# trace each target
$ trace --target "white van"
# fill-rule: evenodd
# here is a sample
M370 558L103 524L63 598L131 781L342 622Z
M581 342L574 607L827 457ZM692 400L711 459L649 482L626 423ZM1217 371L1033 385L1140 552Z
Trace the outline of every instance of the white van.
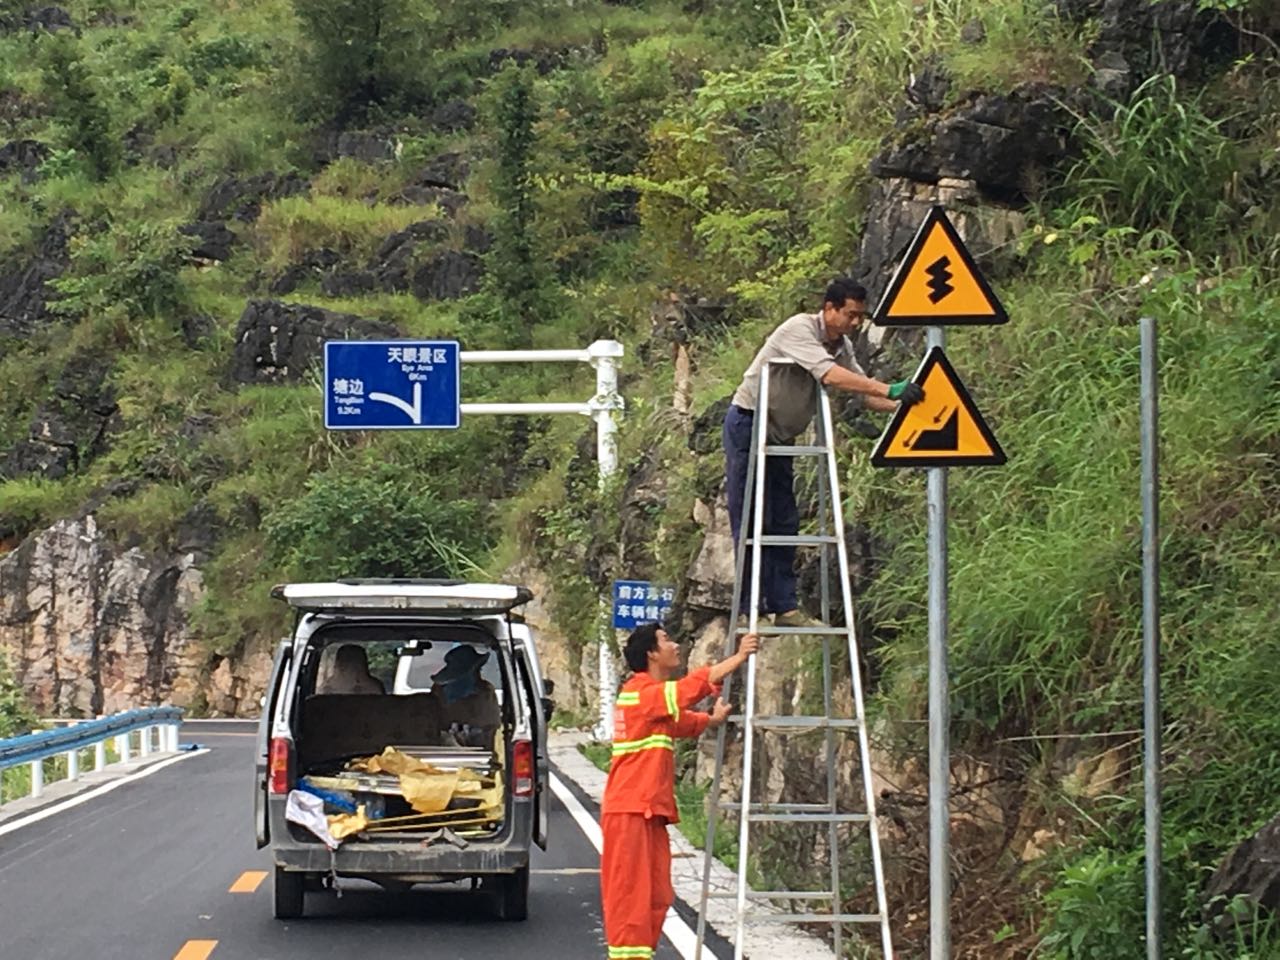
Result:
M409 884L465 880L493 895L500 917L517 920L526 918L531 845L546 846L548 771L545 728L552 708L549 685L542 680L532 633L511 611L533 598L522 586L430 580L383 579L281 585L271 592L297 610L294 633L278 648L259 726L255 796L258 846L270 846L275 862L274 913L283 919L302 916L306 890L321 891L325 876L360 877L397 889ZM416 814L392 777L360 774L351 761L381 754L387 746L440 770L464 770L487 785L501 785L501 802L489 805L486 816L469 816L464 797L439 814ZM339 803L342 795L376 801L361 809L377 810L366 829L344 840L332 854L321 838L285 817L288 794L299 787ZM333 783L358 792L333 791Z

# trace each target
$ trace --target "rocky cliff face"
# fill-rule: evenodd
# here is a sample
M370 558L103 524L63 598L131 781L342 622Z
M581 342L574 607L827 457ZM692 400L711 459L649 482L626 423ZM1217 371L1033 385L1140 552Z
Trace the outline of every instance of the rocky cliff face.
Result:
M77 519L62 521L24 541L17 549L0 559L0 647L38 712L43 715L90 716L165 702L229 714L254 710L265 667L260 657L242 657L233 672L232 660L207 661L190 628L190 614L203 594L203 578L192 553L160 558L136 548L119 551L101 535L92 513Z

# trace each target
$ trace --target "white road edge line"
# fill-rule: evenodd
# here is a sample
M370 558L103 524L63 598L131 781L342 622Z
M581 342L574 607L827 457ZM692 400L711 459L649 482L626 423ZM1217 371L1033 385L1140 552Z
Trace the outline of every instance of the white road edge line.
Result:
M551 773L549 778L552 791L563 804L583 832L598 852L602 852L602 832L598 823L575 796L555 774ZM684 960L693 960L696 948L696 933L673 908L668 911L663 927L664 934Z
M114 780L18 819L0 826L0 836L47 818L65 810L72 808L127 784L144 778L180 761L209 752L208 747L193 751L189 751L153 764L136 773Z

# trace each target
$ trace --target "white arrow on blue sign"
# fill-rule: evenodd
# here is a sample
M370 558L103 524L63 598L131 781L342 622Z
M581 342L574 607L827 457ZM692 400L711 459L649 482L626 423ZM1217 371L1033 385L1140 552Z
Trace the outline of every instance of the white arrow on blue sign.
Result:
M326 341L324 357L325 426L329 429L452 429L460 426L460 353L457 341Z

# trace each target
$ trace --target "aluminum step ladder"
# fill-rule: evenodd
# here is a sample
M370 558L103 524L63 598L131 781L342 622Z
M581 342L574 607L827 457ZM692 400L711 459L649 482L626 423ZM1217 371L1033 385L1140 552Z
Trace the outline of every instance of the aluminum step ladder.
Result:
M736 552L736 571L726 655L733 653L742 634L755 633L768 645L771 637L790 636L821 640L824 714L811 716L759 716L756 711L757 656L748 660L744 710L717 729L715 771L710 794L695 959L704 957L708 899L735 899L734 959L745 958L747 927L757 924L831 924L835 957L844 957L845 926L878 927L882 958L892 960L893 952L870 764L843 517L839 495L830 398L819 387L815 445L774 445L767 443L770 368L789 361L774 361L763 366L746 481L750 507ZM752 802L757 731L820 731L824 740L826 797L823 803ZM826 831L831 864L822 889L754 891L748 887L753 826L782 822ZM758 622L762 548L775 545L818 546L821 550L821 625L817 626L777 626ZM818 533L807 535L768 535L763 532L765 477L763 465L768 457L820 458ZM866 832L874 878L875 911L865 913L845 913L841 899L839 828L849 823ZM737 893L711 893L709 888L717 825L722 812L738 814ZM836 762L839 739L847 730L857 734L864 802L861 810L843 811L838 807ZM848 648L855 716L837 717L833 702L832 640L842 637ZM722 804L719 791L725 764L727 732L732 725L742 731L742 800ZM833 553L839 580L844 626L832 626L829 576ZM751 595L747 626L737 626L744 584ZM728 700L734 677L728 676L722 694Z

